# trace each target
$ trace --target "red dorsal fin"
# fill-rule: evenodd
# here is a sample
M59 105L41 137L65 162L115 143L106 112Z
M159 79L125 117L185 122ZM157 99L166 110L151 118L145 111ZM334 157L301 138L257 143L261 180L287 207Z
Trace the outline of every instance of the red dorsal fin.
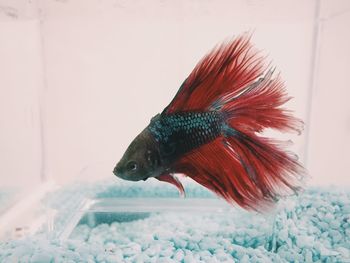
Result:
M237 38L219 45L206 55L197 65L181 86L178 92L170 104L165 108L164 113L167 114L181 111L202 110L208 109L215 101L227 93L234 92L238 94L248 85L255 81L267 68L263 63L263 57L257 56L257 52L250 43L250 34L244 34Z

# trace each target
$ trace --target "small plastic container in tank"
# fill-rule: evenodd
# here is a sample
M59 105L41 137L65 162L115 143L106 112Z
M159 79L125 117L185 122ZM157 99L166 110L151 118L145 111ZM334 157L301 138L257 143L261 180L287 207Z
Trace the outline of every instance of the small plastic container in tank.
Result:
M76 239L78 229L84 225L92 229L102 225L106 225L110 226L116 223L121 224L133 222L139 220L149 219L156 216L175 217L179 218L186 217L196 217L200 218L204 215L208 217L213 216L221 216L227 213L232 213L237 209L220 199L198 198L180 199L182 198L111 198L107 199L84 200L81 206L71 218L62 232L59 236L62 241L68 239Z

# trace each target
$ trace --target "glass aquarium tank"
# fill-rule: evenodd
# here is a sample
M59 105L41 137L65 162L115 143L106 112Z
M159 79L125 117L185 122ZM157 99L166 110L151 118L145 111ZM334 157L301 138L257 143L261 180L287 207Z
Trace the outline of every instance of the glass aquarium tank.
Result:
M346 0L279 1L275 0L190 1L56 0L0 0L0 70L1 74L0 121L0 262L350 262L350 180L348 175L350 150L350 111L348 82L350 54L350 2ZM281 134L268 130L266 134L275 138L295 142L289 148L296 153L310 176L302 193L280 199L273 207L260 213L248 211L228 203L189 178L179 176L187 196L182 198L174 186L151 178L147 181L131 182L121 180L113 174L113 169L134 137L147 126L152 118L166 107L197 63L214 45L249 31L252 42L280 73L289 95L293 97L286 105L306 124L302 134Z

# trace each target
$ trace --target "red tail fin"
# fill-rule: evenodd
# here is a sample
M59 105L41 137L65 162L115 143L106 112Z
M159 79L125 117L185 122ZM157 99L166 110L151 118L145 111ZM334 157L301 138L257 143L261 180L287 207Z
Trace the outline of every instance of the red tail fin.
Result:
M291 115L290 111L284 109L279 107L291 99L287 95L284 85L279 76L272 80L273 71L269 70L266 75L262 77L257 81L242 89L238 95L235 91L228 93L223 96L214 103L212 109L216 110L220 110L226 113L228 123L233 127L239 130L249 132L260 132L267 128L271 128L283 131L296 131L300 133L304 123Z
M258 209L273 202L282 194L297 191L299 187L299 176L304 174L302 166L290 155L285 152L277 141L255 135L267 128L272 128L282 131L300 131L302 122L292 116L290 112L279 107L290 99L286 94L283 84L279 77L272 79L272 70L263 75L268 67L263 62L263 58L258 55L249 42L249 38L245 35L233 41L220 46L207 55L196 67L186 80L173 100L163 112L167 114L182 111L197 110L201 111L214 110L222 112L225 118L222 129L222 135L215 140L192 151L184 156L174 164L173 170L185 174L204 186L215 192L230 202L235 202L245 208Z

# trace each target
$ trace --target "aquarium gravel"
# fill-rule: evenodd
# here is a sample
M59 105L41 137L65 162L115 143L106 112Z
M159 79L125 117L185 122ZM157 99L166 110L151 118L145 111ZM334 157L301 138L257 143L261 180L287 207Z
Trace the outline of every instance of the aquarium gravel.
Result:
M54 231L48 233L43 230L35 235L19 240L0 243L0 262L167 262L317 262L350 262L350 191L338 188L320 189L310 188L298 196L281 200L274 211L264 215L236 208L224 213L203 212L199 213L185 212L157 212L126 222L115 222L93 226L82 223L75 228L69 238L63 240L58 237L66 223L84 198L149 197L177 197L176 189L154 180L154 182L138 183L116 182L105 182L92 185L80 184L69 186L48 195L44 201L49 209L57 209ZM189 182L184 185L189 198L214 198L214 196L199 186Z

